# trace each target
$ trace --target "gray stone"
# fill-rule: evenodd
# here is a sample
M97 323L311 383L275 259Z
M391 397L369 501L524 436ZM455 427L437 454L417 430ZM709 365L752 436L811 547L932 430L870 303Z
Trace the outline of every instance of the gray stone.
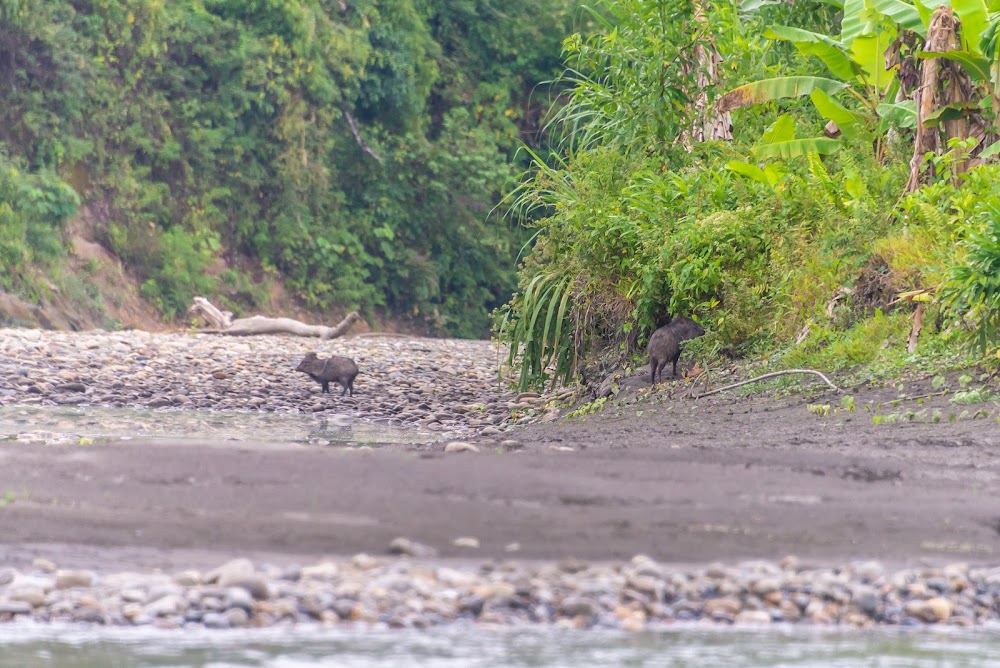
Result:
M179 573L174 576L174 582L180 586L185 587L190 587L202 584L203 580L201 573L196 570L186 570Z
M581 616L588 617L594 614L595 608L594 604L591 600L578 596L569 596L563 600L559 606L559 612L563 615L569 617L574 617Z
M29 602L22 601L0 600L0 614L31 614L33 607Z
M145 597L145 603L151 603L165 597L169 596L182 597L184 593L184 589L172 582L165 582L152 585Z
M246 575L235 574L231 575L226 574L219 578L218 586L228 588L236 587L247 591L255 600L267 600L271 598L271 591L267 579L262 576L254 574Z
M79 623L102 624L106 624L106 617L103 611L94 607L86 606L74 610L71 616L73 621Z
M233 578L253 575L255 572L254 564L248 559L244 558L237 558L229 561L205 574L204 583L218 583L224 578Z
M870 617L876 614L881 604L881 597L879 593L875 588L865 585L857 585L852 592L852 601L858 610Z
M55 582L53 578L45 576L18 574L10 583L9 587L35 587L47 593L55 588Z
M84 588L92 586L96 577L93 572L84 570L68 570L64 569L56 572L55 579L55 588L61 590L75 588Z
M169 594L156 599L147 605L143 610L144 614L153 617L162 617L179 614L187 608L187 603L181 596L174 594Z
M7 598L13 601L20 601L35 607L43 605L46 600L46 594L44 590L36 586L30 585L13 585L8 589Z
M444 448L444 452L449 453L461 453L466 452L479 453L480 451L478 447L472 443L455 441L457 442L449 442Z
M397 555L425 558L434 557L438 555L438 551L432 547L409 539L404 537L397 537L389 544L389 553Z
M253 607L253 598L250 592L241 587L231 587L225 590L224 604L226 608L242 608L247 611L252 611Z
M206 612L202 617L201 623L207 628L212 629L227 629L231 627L231 623L229 617L225 614L214 612Z
M752 581L750 585L749 590L756 595L761 596L781 590L781 582L778 578L772 577L766 577Z
M246 626L249 622L249 615L248 611L241 607L237 607L226 610L224 614L225 617L231 627L237 628Z

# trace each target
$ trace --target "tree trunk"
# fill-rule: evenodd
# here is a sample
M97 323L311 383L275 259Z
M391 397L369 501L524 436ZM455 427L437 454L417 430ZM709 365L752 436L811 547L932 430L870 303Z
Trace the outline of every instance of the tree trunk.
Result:
M718 66L721 60L710 32L710 23L706 13L705 0L694 0L694 17L700 28L701 37L695 47L697 73L696 78L698 93L695 103L694 127L692 129L692 140L696 142L716 140L730 141L733 139L731 114L727 111L720 111L713 105L709 105L707 89L718 81Z
M342 336L357 321L362 319L357 312L351 312L340 323L333 327L306 324L290 318L273 318L261 316L232 320L232 313L220 310L203 297L195 297L189 313L203 316L213 329L200 330L204 332L234 335L289 334L300 336L311 336L330 339Z
M940 106L968 100L971 96L971 86L968 77L957 63L939 58L931 58L923 61L923 69L920 84L914 94L917 112L917 128L915 132L914 152L910 162L910 176L906 190L912 192L919 188L922 182L921 168L927 153L941 154L951 138L965 139L968 135L968 120L966 116L942 123L945 135L942 141L941 129L938 125L928 126L926 121ZM958 48L957 32L959 23L950 7L940 6L934 13L931 19L924 48L925 52L947 52ZM967 170L967 162L963 161L954 166L956 174Z

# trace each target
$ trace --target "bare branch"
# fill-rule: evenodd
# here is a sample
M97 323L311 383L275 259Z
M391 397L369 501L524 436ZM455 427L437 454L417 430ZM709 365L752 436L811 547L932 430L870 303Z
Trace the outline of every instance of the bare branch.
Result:
M925 308L926 302L919 302L914 313L912 328L908 340L907 351L912 354L916 349L920 332L924 322Z
M768 378L791 374L811 374L819 376L829 387L835 391L840 392L841 390L834 385L825 375L818 371L805 369L793 369L767 373L757 377L731 384L699 395L693 398L698 399L730 389L760 381Z
M382 158L373 151L370 147L366 145L361 137L357 126L351 114L346 109L342 111L359 146L367 153L377 160L382 165Z

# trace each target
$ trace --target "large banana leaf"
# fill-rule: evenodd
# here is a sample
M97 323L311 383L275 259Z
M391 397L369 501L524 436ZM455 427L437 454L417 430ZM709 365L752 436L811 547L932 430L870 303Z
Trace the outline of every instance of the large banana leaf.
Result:
M866 6L865 0L844 0L844 14L841 27L841 42L849 47L856 38L872 32L873 27L873 16Z
M976 83L987 84L991 81L991 77L990 73L991 65L990 61L983 57L966 51L960 51L955 50L944 52L933 52L919 51L917 54L920 59L928 59L939 57L958 62L966 72Z
M986 160L1000 153L1000 140L992 144L983 150L978 156L981 160Z
M847 54L843 45L835 40L825 35L801 29L783 26L774 26L765 31L764 36L770 39L780 39L792 42L801 53L818 57L829 69L833 75L843 80L849 80L853 78L859 73L860 69Z
M734 89L721 96L717 104L720 112L782 98L798 97L811 94L813 90L820 89L832 95L837 93L848 87L846 83L822 77L804 76L794 76L790 77L781 77L749 83Z
M865 78L865 83L879 91L883 91L894 77L894 70L887 70L885 66L885 52L897 35L894 28L874 35L859 36L852 41L850 47L852 58L863 70Z
M774 189L780 182L787 172L777 164L767 164L762 170L761 168L743 161L732 161L726 164L726 168L736 173L768 186Z
M980 111L982 106L977 102L966 101L964 102L957 102L942 106L936 109L925 118L924 125L928 127L934 127L945 121L954 120L961 118L966 117L971 113Z
M927 26L929 26L931 17L934 11L940 6L950 6L950 0L915 0L915 6L919 13L923 22Z
M880 117L885 119L901 127L911 129L916 128L917 124L917 115L915 102L912 100L907 100L899 103L883 103L878 106L877 111Z
M860 135L864 128L865 120L863 116L848 109L837 100L821 89L817 89L811 92L810 97L820 114L826 118L835 122L846 138L853 139Z
M785 141L794 139L795 135L795 122L792 116L786 113L779 116L776 120L764 133L761 138L761 143L772 143Z
M740 161L731 161L724 166L729 170L763 184L770 185L767 176L763 170L755 165Z
M900 0L870 0L871 6L874 10L890 18L902 27L925 38L927 34L927 27L917 7Z
M787 141L758 145L752 149L752 153L758 158L783 158L787 159L798 157L812 153L827 155L836 152L841 146L840 140L831 139L823 137L815 137L813 138L794 139Z
M763 7L783 4L777 0L748 0L739 3L739 10L741 14L747 14L755 12Z
M981 38L988 25L988 13L985 0L951 0L952 7L961 21L961 35L964 50L977 54L981 54L980 47Z
M996 56L996 52L998 33L998 27L1000 27L1000 17L991 14L991 20L988 25L981 38L980 49L981 53L990 60ZM993 0L995 4L1000 4L1000 0Z

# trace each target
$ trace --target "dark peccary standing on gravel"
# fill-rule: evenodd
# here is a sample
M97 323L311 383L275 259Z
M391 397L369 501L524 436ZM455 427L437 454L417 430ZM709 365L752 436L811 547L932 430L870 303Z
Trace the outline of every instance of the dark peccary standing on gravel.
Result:
M343 387L342 396L350 391L350 396L353 396L353 382L359 371L358 367L352 359L340 356L332 356L326 359L320 359L315 352L309 352L294 370L305 373L322 385L322 392L329 393L329 383L334 381Z
M655 386L657 373L659 373L662 382L662 371L668 362L672 362L673 368L673 376L677 376L677 365L681 350L681 342L703 335L705 331L701 325L689 318L681 316L673 319L670 323L656 330L651 337L648 346L650 361L651 384Z

